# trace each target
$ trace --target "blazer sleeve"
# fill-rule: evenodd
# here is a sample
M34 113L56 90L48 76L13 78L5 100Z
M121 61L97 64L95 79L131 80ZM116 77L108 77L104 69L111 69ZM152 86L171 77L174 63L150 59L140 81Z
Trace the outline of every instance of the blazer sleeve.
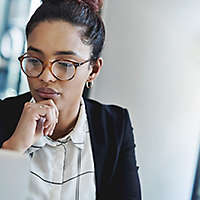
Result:
M118 162L114 179L113 180L114 186L117 198L115 199L124 200L141 200L141 194L140 183L138 173L138 168L136 164L135 147L134 139L133 134L133 130L128 112L125 108L124 110L124 114L123 129L124 133L123 135L122 142L119 154Z

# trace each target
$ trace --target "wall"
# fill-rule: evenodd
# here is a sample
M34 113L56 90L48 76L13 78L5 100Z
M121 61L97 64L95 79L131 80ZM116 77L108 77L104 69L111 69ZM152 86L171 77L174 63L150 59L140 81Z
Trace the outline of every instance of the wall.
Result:
M196 0L142 0L138 1L134 0L128 0L124 1L116 0L108 0L105 11L105 19L107 31L107 41L104 51L104 66L100 75L96 81L90 96L105 103L112 103L119 104L129 109L135 129L135 137L137 145L137 156L144 200L188 200L190 198L199 142L200 124L200 56L200 2Z

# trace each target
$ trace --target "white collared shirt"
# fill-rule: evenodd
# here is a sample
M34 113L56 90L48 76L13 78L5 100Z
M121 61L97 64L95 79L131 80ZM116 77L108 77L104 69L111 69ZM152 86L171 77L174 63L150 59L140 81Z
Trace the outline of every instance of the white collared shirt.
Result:
M94 164L89 131L84 101L82 98L81 102L81 106L79 116L75 128L68 135L61 139L54 141L47 136L42 136L39 141L30 147L27 151L29 154L31 159L30 164L31 179L29 187L30 193L28 200L96 200L96 190L95 181Z

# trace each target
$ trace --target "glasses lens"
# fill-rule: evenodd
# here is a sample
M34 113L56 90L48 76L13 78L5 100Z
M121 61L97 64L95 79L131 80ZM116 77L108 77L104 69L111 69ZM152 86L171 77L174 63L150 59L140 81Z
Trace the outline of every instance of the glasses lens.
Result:
M72 63L69 61L58 61L54 63L52 67L52 71L55 76L61 80L68 80L72 78L74 76L75 72L75 68L73 64L74 63Z
M42 72L43 66L41 62L37 58L29 57L25 57L22 62L22 66L23 70L27 76L32 77L36 77Z

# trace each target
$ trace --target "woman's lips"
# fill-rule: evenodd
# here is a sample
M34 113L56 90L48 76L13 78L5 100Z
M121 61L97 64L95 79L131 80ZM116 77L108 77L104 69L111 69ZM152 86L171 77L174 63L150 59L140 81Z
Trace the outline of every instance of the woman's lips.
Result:
M36 90L36 91L39 97L41 98L45 98L46 100L46 98L51 99L56 97L61 94L59 93L58 92L51 88L39 88L37 89Z

